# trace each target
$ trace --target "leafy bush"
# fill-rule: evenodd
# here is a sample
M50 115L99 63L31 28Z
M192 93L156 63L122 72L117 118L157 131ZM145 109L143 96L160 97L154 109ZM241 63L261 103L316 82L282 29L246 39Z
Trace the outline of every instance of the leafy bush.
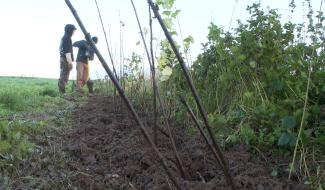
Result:
M309 23L295 24L290 21L282 23L277 10L271 9L266 11L262 9L260 3L256 3L246 9L251 15L245 24L238 20L238 26L233 33L225 32L219 27L212 23L209 28L208 41L203 47L203 51L190 69L193 80L208 114L209 121L213 128L216 137L221 140L221 145L241 142L254 146L257 151L276 151L288 155L293 153L293 159L289 167L289 179L293 171L303 179L307 179L313 182L312 187L322 188L321 183L322 175L319 171L320 164L315 162L315 158L323 159L325 143L325 42L325 32L323 12L318 11L316 16L310 4L310 0L304 0L308 7L307 19ZM181 95L185 97L196 113L198 113L197 107L186 84L180 67L175 58L174 54L164 40L161 44L161 54L159 58L159 68L164 76L161 85L162 91L170 105L175 105L175 97ZM185 115L177 107L174 116L181 121ZM291 1L290 6L293 12L295 8L295 1ZM296 156L299 150L300 162L296 163ZM315 17L318 23L313 22Z
M324 112L319 111L325 108L325 74L324 69L325 53L323 39L324 28L321 22L315 25L311 19L313 15L309 15L309 29L307 33L311 39L309 43L304 42L298 37L302 35L301 26L289 22L282 24L279 15L276 10L263 11L258 3L247 8L251 16L246 24L239 22L239 27L235 29L235 34L226 33L220 28L213 24L209 27L208 43L204 44L204 51L192 66L191 73L208 112L224 115L223 125L230 127L240 124L241 128L234 131L243 141L249 143L257 143L261 145L278 146L285 149L292 150L296 142L299 127L302 119L304 130L303 134L305 143L312 145L316 142L320 143L319 139L323 139L324 135L319 134L323 131L325 121ZM175 88L175 93L180 92L184 95L190 94L182 80L177 80L181 75L179 68L175 65L170 80ZM308 101L304 119L302 118L309 70L311 73L310 78L311 84L308 93ZM320 12L318 17L321 21L325 19ZM212 125L216 123L211 120Z

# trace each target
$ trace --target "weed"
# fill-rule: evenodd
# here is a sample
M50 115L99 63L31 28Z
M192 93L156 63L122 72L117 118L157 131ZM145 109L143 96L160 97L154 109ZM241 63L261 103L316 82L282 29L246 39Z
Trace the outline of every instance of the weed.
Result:
M43 96L57 97L59 93L58 92L57 90L52 87L48 86L46 87L39 93Z
M6 91L1 91L0 94L0 104L6 109L17 111L21 111L23 109L24 105L24 99L23 101L24 96L18 92L18 94L16 88L15 90L11 89L6 89Z

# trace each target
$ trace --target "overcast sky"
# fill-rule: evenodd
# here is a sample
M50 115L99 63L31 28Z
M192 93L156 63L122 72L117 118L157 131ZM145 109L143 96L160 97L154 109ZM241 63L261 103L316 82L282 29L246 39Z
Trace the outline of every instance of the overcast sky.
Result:
M1 0L0 5L0 21L1 27L0 31L1 43L0 53L2 57L0 61L0 76L27 76L53 78L58 78L59 74L59 55L58 48L65 24L70 23L74 24L78 27L74 18L63 0ZM208 32L208 27L211 22L223 27L226 31L230 28L236 26L236 20L239 19L245 21L247 17L246 7L257 0L229 0L225 1L217 0L176 0L175 8L180 9L179 21L183 37L190 35L194 37L195 42L192 46L191 50L193 59L200 53L201 43L205 43ZM117 63L119 62L120 42L120 20L126 24L122 29L124 53L126 58L134 51L143 55L143 45L135 45L140 39L138 27L134 15L130 0L97 0L101 10L106 31L109 36L112 51ZM109 58L102 30L94 0L71 0L87 29L90 33L99 37L99 41L98 46L105 58ZM261 0L263 7L279 8L280 12L284 18L299 21L303 16L302 12L306 9L301 6L303 0L296 1L298 13L292 15L288 9L288 6L291 0ZM134 0L143 27L148 27L148 9L147 0ZM91 76L94 78L104 76L104 71L96 59L91 65ZM73 42L84 38L80 28L72 38ZM155 35L159 39L159 33L163 37L158 24L154 19ZM315 10L319 10L321 0L311 0ZM70 77L71 79L76 77L74 70ZM78 49L74 49L75 56ZM178 30L177 21L175 25Z

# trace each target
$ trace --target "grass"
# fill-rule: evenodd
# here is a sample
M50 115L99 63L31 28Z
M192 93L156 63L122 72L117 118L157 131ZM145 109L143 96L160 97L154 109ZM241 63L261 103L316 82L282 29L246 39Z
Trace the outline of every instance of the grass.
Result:
M30 140L31 136L39 134L43 132L43 128L51 118L45 115L52 113L54 120L62 120L62 116L55 117L55 113L63 110L70 109L71 105L68 101L60 97L57 88L57 80L51 79L25 78L13 77L0 77L0 133L0 154L2 158L0 166L5 165L7 161L14 162L22 159L32 152L34 145Z
M65 157L60 155L64 154L61 149L56 149L52 150L53 146L57 146L52 140L54 133L63 131L71 126L70 115L74 109L76 102L72 102L61 97L58 91L56 79L29 78L13 77L0 77L0 172L1 170L0 179L0 188L6 188L11 189L15 186L32 187L32 181L28 179L26 183L22 181L17 184L17 178L25 179L26 176L36 178L42 181L42 176L32 176L32 171L29 167L30 163L37 162L37 160L46 158L51 163L64 163ZM67 89L69 95L73 97L71 90L72 82L69 82ZM80 102L84 98L73 98ZM51 146L44 145L44 143Z
M59 94L57 90L56 85L57 81L52 79L23 78L9 77L0 77L0 113L15 113L19 112L19 113L31 111L42 111L44 108L44 103L49 102L55 101L59 98Z

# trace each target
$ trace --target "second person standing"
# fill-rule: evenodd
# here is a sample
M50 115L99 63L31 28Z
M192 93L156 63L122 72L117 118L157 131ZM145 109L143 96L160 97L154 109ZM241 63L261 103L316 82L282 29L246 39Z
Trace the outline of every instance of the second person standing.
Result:
M91 47L89 43L85 40L81 40L76 42L75 43L74 41L73 46L78 48L78 52L76 61L77 63L76 70L77 68L77 78L76 89L79 93L83 93L82 89L85 84L87 84L89 91L89 93L93 93L93 83L89 78L89 61L93 60L94 58L94 52ZM96 45L98 41L98 39L95 35L93 38L92 36L92 40Z

